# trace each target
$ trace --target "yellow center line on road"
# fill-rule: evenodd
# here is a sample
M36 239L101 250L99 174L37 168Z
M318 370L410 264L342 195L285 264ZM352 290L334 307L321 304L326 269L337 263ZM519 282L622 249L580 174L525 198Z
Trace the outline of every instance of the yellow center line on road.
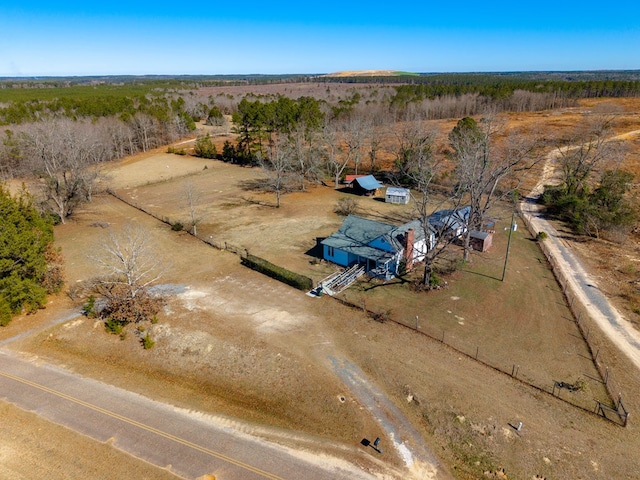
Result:
M0 371L0 375L10 379L30 386L67 400L108 416L150 432L214 457L272 480L284 480L280 477L270 473L210 449L201 446L155 428L136 421L97 406L31 381L5 372Z

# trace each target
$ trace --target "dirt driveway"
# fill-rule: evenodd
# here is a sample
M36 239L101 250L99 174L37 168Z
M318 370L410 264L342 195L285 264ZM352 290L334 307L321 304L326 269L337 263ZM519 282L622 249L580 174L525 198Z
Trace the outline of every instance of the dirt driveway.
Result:
M163 281L173 292L157 325L143 325L157 340L154 349L142 350L133 327L125 340L106 334L100 324L66 322L11 345L14 349L35 354L86 375L187 408L244 418L275 441L338 454L372 471L407 474L402 448L386 448L383 458L359 442L381 436L383 446L394 445L394 439L336 371L330 358L339 358L358 367L374 391L383 392L457 478L496 478L502 467L510 478L632 478L640 469L636 454L640 437L634 428L622 429L481 364L438 341L430 340L399 324L374 322L359 309L349 308L327 298L310 297L241 267L236 256L214 249L184 233L171 232L168 226L105 195L83 209L71 223L57 227L56 236L65 256L68 282L73 285L96 274L85 253L94 249L107 223L112 229L132 221L146 227L157 242L158 253L172 266ZM181 194L185 180L201 186L203 219L197 230L206 238L230 242L319 280L333 266L316 262L306 253L316 245L316 238L331 233L341 221L331 210L341 194L330 188L286 196L280 209L273 208L273 198L237 189L239 180L255 178L256 170L156 152L157 156L142 157L114 164L111 177L119 193L172 219L183 221L188 210ZM476 331L488 351L509 348L542 364L549 360L566 366L583 362L562 310L566 305L529 239L520 231L521 262L517 270L518 283L496 282L494 274L505 258L496 250L475 260L476 274L459 273L453 279L456 296L449 289L412 300L395 300L394 311L416 309L423 324L445 325L460 335ZM379 219L401 219L406 212L372 199L362 199L364 209ZM47 324L53 319L46 310L33 317L18 319L1 335L10 336L33 323ZM632 399L640 395L637 378L619 375ZM399 286L371 288L383 306ZM502 315L503 308L522 311L515 325ZM539 301L526 296L534 282L540 287ZM526 348L514 341L516 336L526 337ZM525 428L519 431L510 426L522 421ZM577 376L586 373L582 367L573 370ZM624 358L615 365L625 370Z

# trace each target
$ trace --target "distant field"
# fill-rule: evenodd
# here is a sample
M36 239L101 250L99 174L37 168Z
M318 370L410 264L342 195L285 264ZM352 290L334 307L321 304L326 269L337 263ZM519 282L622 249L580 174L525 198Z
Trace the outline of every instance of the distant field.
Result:
M536 243L522 227L513 235L505 280L501 282L511 211L503 205L492 212L497 221L493 248L447 277L445 289L426 293L413 292L406 283L363 280L342 295L352 308L326 297L310 297L241 266L236 255L213 248L109 196L101 196L79 210L70 223L56 227L57 241L65 257L68 284L72 286L96 274L88 255L105 232L105 223L113 229L131 221L147 228L169 268L163 282L179 287L182 292L171 297L157 324L145 326L157 342L153 350L141 350L133 333L124 341L109 335L94 321L60 325L19 343L15 348L67 366L75 371L184 407L240 417L264 426L304 433L314 448L334 448L350 458L363 459L360 439L380 436L385 444L393 441L335 373L331 358L354 362L412 421L426 442L458 478L483 478L503 467L509 478L633 478L640 469L637 453L640 435L633 425L624 430L542 392L557 382L585 381L585 390L561 393L590 411L596 400L606 401L604 389L562 295ZM120 195L161 217L187 224L189 211L184 192L188 182L198 191L199 236L206 241L237 246L318 281L337 267L314 257L317 241L335 231L342 221L332 210L339 198L350 194L322 186L284 196L281 208L274 208L275 197L243 189L243 185L261 175L260 170L186 156L170 155L163 149L106 165L107 183ZM590 257L604 290L635 276L636 236L623 247L603 240L582 241L568 234L566 239ZM507 122L528 132L538 129L551 140L567 134L585 112L606 101L584 102L574 109L505 115ZM640 380L625 360L604 343L602 354L611 360L611 373L622 387L633 416L640 408ZM361 215L397 223L411 216L410 206L388 205L375 198L358 198ZM639 101L619 101L626 113L619 116L619 129L640 129ZM52 308L17 320L0 333L9 337L26 324L51 321ZM456 119L427 123L444 139ZM632 138L629 166L637 169L639 142ZM399 468L402 460L390 450L381 461ZM535 183L535 171L522 188ZM511 373L539 389L510 378ZM379 314L374 322L363 310ZM522 432L511 426L523 421Z

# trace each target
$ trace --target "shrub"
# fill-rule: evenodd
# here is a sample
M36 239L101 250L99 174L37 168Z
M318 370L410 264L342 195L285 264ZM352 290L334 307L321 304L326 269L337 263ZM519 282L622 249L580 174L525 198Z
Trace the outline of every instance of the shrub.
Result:
M313 289L313 283L310 278L288 270L273 264L259 257L252 255L248 255L242 258L242 264L250 268L296 288L300 290L307 291Z
M539 231L536 236L536 240L537 242L541 242L547 239L548 237L548 235L543 231Z
M155 341L152 340L148 332L145 337L142 338L142 344L144 349L151 349L155 345Z
M90 295L87 300L87 301L83 306L83 314L88 318L94 318L97 316L95 308L95 297L92 295Z
M184 229L184 225L180 222L176 222L171 225L172 232L173 231L181 231Z
M135 323L147 320L158 313L163 303L163 299L159 297L151 295L148 291L139 291L135 297L131 297L126 286L117 284L107 285L102 287L102 292L106 300L106 304L101 311L102 316L124 324L133 322Z
M355 198L344 197L339 199L334 208L335 213L342 216L346 216L357 213L359 207L358 202Z
M170 146L170 147L167 148L167 153L172 154L180 155L182 156L186 155L186 151L182 148L178 149Z
M105 330L109 333L116 335L122 335L125 323L121 321L111 318L107 318L105 322Z
M444 285L444 281L437 275L435 271L431 271L429 280L429 284L430 288L438 288Z
M373 312L370 316L376 321L382 323L384 323L390 319L391 319L391 315L392 313L390 309L385 311Z
M210 134L207 133L205 136L199 136L196 141L194 149L194 155L202 158L213 159L217 158L218 154L216 146L213 143Z
M8 302L7 303L1 295L0 297L0 326L7 326L10 322L12 317L12 313L11 308Z

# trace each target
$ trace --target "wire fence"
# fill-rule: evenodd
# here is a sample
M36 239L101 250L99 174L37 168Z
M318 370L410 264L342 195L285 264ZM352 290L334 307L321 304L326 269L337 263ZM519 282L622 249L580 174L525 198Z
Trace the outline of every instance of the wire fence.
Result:
M249 254L247 249L233 244L226 241L214 239L212 236L206 237L198 236L187 230L183 230L187 233L193 236L199 240L219 250L227 251L235 254L245 259ZM134 208L172 227L179 222L170 218L159 214L125 197L120 195L112 190L108 189L106 192L110 195L133 208Z
M556 279L561 288L574 319L591 356L592 361L598 372L609 398L610 406L599 402L596 408L596 412L605 418L610 419L607 413L616 412L615 421L627 425L630 412L625 408L622 398L622 389L620 384L615 380L602 347L605 341L605 336L585 304L582 297L577 293L578 288L573 279L565 274L547 242L543 240L538 243L549 264ZM521 217L532 235L536 237L539 233L531 221L531 214L520 211Z
M543 241L539 244L548 261L557 280L561 287L579 330L587 346L594 364L600 376L600 380L604 386L608 397L607 401L563 393L565 385L561 385L557 382L545 384L537 379L535 373L526 370L526 366L506 361L493 351L486 351L478 346L472 347L466 342L444 331L436 331L428 325L421 325L418 316L414 319L397 319L384 312L374 312L361 305L357 305L343 298L331 297L350 308L362 309L368 316L379 322L390 321L415 331L495 371L508 376L538 391L552 396L575 407L622 426L627 426L629 412L624 405L620 386L614 379L610 370L605 361L605 354L601 351L602 333L584 305L571 288L571 282L564 276L555 259ZM205 238L194 235L199 240L219 250L228 251L246 259L250 253L245 249L224 241L218 241L210 237ZM169 218L158 214L110 190L107 193L130 206L170 226L175 224ZM526 214L520 215L532 234L537 236Z
M572 385L555 382L545 383L538 378L535 372L528 370L526 365L521 362L513 363L501 358L498 352L478 345L472 346L468 342L442 330L438 331L429 324L423 325L418 317L411 320L395 318L388 313L372 311L361 305L356 304L340 296L331 297L349 307L361 310L371 318L382 323L391 322L414 331L439 343L460 355L477 362L494 371L507 376L537 391L551 396L585 412L592 414L610 421L618 425L626 426L629 415L624 406L621 395L614 401L610 396L611 388L614 384L610 374L603 380L597 380L597 383L605 385L607 393L602 394L608 396L606 400L592 396L576 394L576 390L583 390Z

